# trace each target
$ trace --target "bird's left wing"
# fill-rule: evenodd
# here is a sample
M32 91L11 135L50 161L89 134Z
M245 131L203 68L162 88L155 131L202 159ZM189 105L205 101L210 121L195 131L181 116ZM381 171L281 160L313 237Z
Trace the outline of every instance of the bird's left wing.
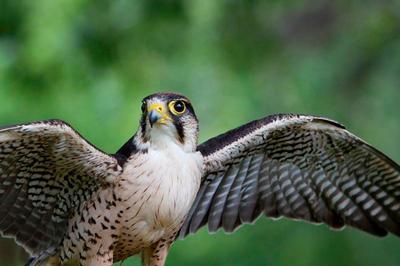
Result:
M111 183L120 172L121 168L115 158L104 153L94 147L77 133L74 129L64 122L59 120L47 120L33 123L0 128L0 232L2 236L12 237L32 255L36 255L41 251L57 246L64 235L69 216L101 186Z
M230 233L241 224L253 222L262 212L268 217L278 218L282 216L294 219L299 219L315 223L324 223L333 228L339 228L347 224L373 234L382 236L389 232L400 235L400 167L386 156L346 130L340 125L330 120L316 117L295 115L276 115L257 120L209 140L197 147L204 157L204 178L196 199L180 232L180 237L193 233L206 224L212 233L221 227Z

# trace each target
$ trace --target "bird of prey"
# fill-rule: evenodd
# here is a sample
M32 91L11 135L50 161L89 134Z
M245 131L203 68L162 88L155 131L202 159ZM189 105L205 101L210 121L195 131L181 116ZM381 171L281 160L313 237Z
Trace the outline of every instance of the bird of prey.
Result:
M163 266L169 249L174 241L195 232L205 224L212 233L220 228L230 233L243 224L252 222L262 214L268 217L284 217L316 223L324 223L333 228L341 228L348 225L378 236L390 233L400 236L400 166L382 153L348 131L339 123L320 117L288 114L272 115L246 124L198 145L199 124L189 98L173 93L157 93L144 98L141 106L142 114L137 132L114 154L107 154L96 148L65 122L58 120L49 120L0 128L0 231L4 237L11 237L32 256L27 265L95 265L106 266L136 254L141 254L144 266Z

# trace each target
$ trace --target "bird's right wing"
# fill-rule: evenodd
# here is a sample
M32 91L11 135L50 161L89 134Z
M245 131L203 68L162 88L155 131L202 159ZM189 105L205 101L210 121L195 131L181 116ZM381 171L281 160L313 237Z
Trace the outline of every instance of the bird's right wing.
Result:
M295 115L276 115L254 121L205 142L198 147L204 158L204 178L197 197L181 230L180 237L193 233L206 224L212 233L221 227L230 233L242 224L252 222L262 213L269 217L285 217L319 223L323 222L334 228L339 228L347 224L376 235L385 235L388 231L400 236L400 166L386 156L346 130L339 124L330 120L318 117Z
M12 237L32 255L36 255L40 252L59 244L64 235L68 218L83 201L87 200L90 195L100 187L113 182L122 170L115 158L104 153L97 149L84 139L72 128L61 120L47 120L33 123L0 128L0 232L3 236Z

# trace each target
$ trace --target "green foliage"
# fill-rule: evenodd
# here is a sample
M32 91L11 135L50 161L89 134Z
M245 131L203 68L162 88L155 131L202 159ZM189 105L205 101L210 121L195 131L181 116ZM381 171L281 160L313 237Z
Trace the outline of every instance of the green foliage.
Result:
M400 134L400 63L399 4L394 1L261 1L227 0L223 1L203 0L145 0L133 1L45 0L27 1L0 0L0 125L50 118L60 118L69 122L91 141L107 152L113 152L131 136L136 129L140 111L140 99L153 92L170 90L180 92L191 98L201 122L201 141L253 119L269 114L281 112L305 113L326 116L339 121L399 162L400 152L397 141ZM255 226L245 226L233 235L218 234L210 236L204 230L184 241L178 241L171 251L167 265L348 265L400 265L399 249L400 240L392 236L382 240L350 229L334 234L325 227L284 220L277 222L261 218ZM13 254L8 241L8 245L1 245L0 256ZM138 259L130 259L122 265L138 265Z

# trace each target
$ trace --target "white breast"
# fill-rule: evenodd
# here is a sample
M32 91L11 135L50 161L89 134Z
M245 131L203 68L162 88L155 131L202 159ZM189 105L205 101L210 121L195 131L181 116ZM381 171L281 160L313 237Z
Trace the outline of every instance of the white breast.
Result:
M187 153L177 145L171 145L163 149L155 149L149 148L148 153L135 155L127 163L121 181L121 190L120 195L125 201L124 205L129 208L129 212L125 213L126 217L131 223L128 230L140 232L140 239L146 242L154 243L164 236L172 233L181 223L187 214L194 200L199 188L202 172L202 167L203 159L201 153Z

